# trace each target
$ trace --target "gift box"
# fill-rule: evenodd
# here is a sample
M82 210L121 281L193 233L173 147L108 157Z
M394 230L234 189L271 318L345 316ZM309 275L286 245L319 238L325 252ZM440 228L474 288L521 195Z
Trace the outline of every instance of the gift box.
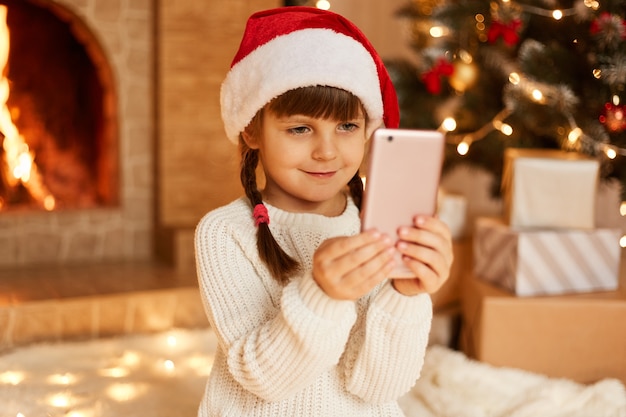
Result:
M461 281L467 270L471 268L472 260L472 241L470 237L457 240L453 240L453 249L454 261L451 267L449 277L440 289L431 295L434 313L452 310L459 310L462 296L461 291Z
M470 357L492 365L517 368L557 378L567 378L583 383L591 383L604 378L617 378L626 384L626 274L622 271L622 283L617 291L542 297L517 297L504 290L469 275L463 281L462 324L459 340L459 348Z
M474 273L476 277L505 289L518 296L552 295L579 292L615 290L618 285L621 249L619 242L622 232L619 228L600 228L588 230L576 229L533 229L521 230L512 228L499 218L478 217L475 223L473 247Z
M595 224L594 210L599 170L599 162L595 159L573 152L544 149L526 149L508 148L505 152L502 182L502 188L505 218L511 226L519 228L538 227L561 228L593 228Z

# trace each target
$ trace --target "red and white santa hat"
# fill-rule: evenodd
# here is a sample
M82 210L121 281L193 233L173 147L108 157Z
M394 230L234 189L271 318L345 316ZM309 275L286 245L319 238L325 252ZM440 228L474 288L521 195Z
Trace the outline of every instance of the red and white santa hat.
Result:
M396 93L382 60L364 34L352 23L338 14L312 7L289 6L255 13L248 20L241 44L221 88L221 110L227 136L233 143L238 143L239 135L250 122L256 113L274 98L290 90L302 87L320 85L340 88L350 92L360 99L368 115L367 136L383 124L389 128L399 127L399 111Z

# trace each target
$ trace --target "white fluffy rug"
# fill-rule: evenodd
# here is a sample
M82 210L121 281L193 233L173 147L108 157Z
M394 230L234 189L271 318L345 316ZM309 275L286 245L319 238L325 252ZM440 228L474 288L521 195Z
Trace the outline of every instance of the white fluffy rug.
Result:
M549 378L517 369L495 367L466 358L463 354L440 346L431 346L428 351L422 375L411 392L402 399L402 404L408 416L433 417L626 417L626 389L620 381L613 379L606 379L591 385L580 385L569 380Z
M216 342L211 330L174 330L166 333L51 345L37 345L18 349L0 356L0 417L6 417L147 417L194 417L212 361ZM468 359L462 354L440 346L432 346L428 351L422 377L411 392L400 400L407 417L626 417L626 390L618 380L606 380L587 386L512 369L495 368Z

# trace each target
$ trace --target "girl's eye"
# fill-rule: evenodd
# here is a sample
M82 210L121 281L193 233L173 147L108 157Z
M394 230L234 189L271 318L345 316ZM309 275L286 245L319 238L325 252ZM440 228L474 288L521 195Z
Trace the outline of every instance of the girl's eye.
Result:
M351 132L359 128L359 126L357 123L351 122L345 122L347 123L342 123L339 127L340 130L347 131Z
M309 128L305 126L300 126L296 127L290 128L289 127L288 132L295 135L301 135L307 133L309 130Z

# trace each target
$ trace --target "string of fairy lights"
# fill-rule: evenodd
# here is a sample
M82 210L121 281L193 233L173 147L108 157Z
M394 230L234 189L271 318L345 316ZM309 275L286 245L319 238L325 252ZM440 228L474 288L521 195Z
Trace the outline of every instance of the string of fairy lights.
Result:
M459 155L467 154L472 144L483 139L491 132L498 131L506 137L513 134L513 126L506 123L506 119L513 114L513 110L505 107L488 122L475 131L455 135L456 123L454 117L446 117L438 129L446 133L448 143L455 145ZM584 144L587 149L592 149L612 160L619 156L626 156L626 149L602 140L606 138L595 139L578 126L572 114L567 112L563 115L568 122L568 130L564 134L565 149L575 150L579 144ZM548 106L553 105L561 97L562 93L557 87L537 82L524 76L518 71L511 69L508 75L510 87L536 103ZM500 0L500 4L507 5L513 4L523 13L551 18L558 21L564 18L574 17L580 14L581 10L576 7L551 9L519 3L514 3L510 0ZM477 30L485 37L485 17L478 13L475 17ZM445 27L433 26L430 30L430 36L435 37L447 36L448 32ZM314 3L315 7L326 10L331 9L331 4L328 0L305 1L309 4ZM596 0L583 0L582 5L592 11L597 11L600 7L600 2ZM471 63L473 58L468 51L460 51L456 54L466 63ZM620 105L620 98L617 94L611 97L611 103L615 106ZM598 69L593 69L593 76L598 79L602 77L602 71ZM619 117L625 117L620 112Z
M441 123L439 129L446 133L448 143L455 145L459 155L466 155L472 144L483 139L491 132L498 131L506 137L513 134L513 128L510 124L506 123L506 119L513 114L513 110L505 107L488 122L475 131L455 135L456 123L454 117L447 117ZM626 149L606 142L601 138L596 139L584 131L576 122L571 112L564 111L564 116L568 123L568 129L564 133L564 149L576 149L578 145L583 144L587 148L603 154L608 158L612 160L619 156L626 156ZM513 90L536 103L548 106L555 104L562 96L564 92L553 86L537 82L524 76L514 69L504 68L504 70L509 70L508 75L509 87ZM582 12L575 7L564 9L548 9L522 4L515 5L524 13L550 17L557 21L567 17L574 17ZM601 6L598 0L584 0L582 4L587 8L596 12ZM437 37L446 36L447 32L443 27L433 27L430 31L430 36ZM476 28L480 31L485 31L484 17L478 13L475 17L476 21ZM472 63L471 53L462 50L458 55L466 63ZM610 101L614 107L620 105L620 97L616 94L611 97ZM595 68L592 75L599 80L602 76L602 70ZM501 4L510 4L511 0L501 0ZM625 116L619 113L615 115L621 118Z

